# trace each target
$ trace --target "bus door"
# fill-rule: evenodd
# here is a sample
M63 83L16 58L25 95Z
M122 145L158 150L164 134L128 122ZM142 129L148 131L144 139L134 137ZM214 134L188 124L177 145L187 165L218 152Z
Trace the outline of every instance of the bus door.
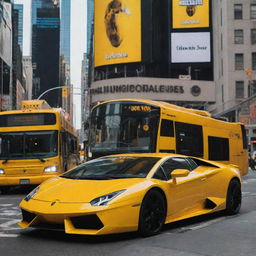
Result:
M61 148L62 164L62 169L64 172L68 170L67 161L68 157L68 153L67 136L67 132L65 131L61 131Z

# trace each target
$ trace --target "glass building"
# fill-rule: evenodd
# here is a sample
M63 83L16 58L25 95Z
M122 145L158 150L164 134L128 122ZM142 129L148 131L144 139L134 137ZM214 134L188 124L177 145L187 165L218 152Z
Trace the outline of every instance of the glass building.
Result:
M87 54L91 54L90 53L92 46L93 27L94 19L94 0L88 0L87 3Z
M21 4L14 4L14 9L18 11L18 43L20 47L20 49L23 49L23 5Z
M33 76L33 98L37 99L39 95L40 95L47 90L59 85L59 63L60 41L60 23L59 6L57 1L47 0L32 0L32 54ZM45 99L52 107L61 107L61 95L60 90L54 90L45 94L45 96L41 99Z
M70 67L70 35L71 15L71 0L61 0L60 13L60 18L61 16L60 23L60 56L64 56L65 60Z

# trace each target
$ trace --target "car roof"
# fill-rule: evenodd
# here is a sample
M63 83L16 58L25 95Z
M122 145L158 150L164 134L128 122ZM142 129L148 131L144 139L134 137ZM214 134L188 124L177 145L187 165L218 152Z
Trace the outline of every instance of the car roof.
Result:
M107 155L103 157L120 157L131 156L136 157L134 156L139 157L156 157L163 158L168 156L171 157L190 157L188 156L178 154L170 153L124 153L126 154L121 154Z

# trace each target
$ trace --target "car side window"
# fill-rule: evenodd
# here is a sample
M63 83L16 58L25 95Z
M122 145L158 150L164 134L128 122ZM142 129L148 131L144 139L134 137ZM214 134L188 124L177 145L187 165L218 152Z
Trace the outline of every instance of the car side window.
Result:
M178 169L186 169L190 171L191 171L191 167L189 163L185 158L178 157L174 157L167 160L160 166L158 170L159 170L161 167L164 172L168 180L171 179L171 175L170 175L173 170Z
M187 160L189 164L191 169L190 168L191 171L195 169L199 166L192 158L186 158L186 160Z
M163 169L162 166L160 166L155 173L152 178L166 181L169 179L167 178Z

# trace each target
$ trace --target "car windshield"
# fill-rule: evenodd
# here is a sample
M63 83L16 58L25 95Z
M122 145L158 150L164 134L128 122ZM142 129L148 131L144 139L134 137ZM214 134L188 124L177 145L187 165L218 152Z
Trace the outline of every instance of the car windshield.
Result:
M72 179L91 179L95 180L102 179L107 179L130 178L145 178L152 168L160 158L154 157L145 157L121 156L119 157L109 157L101 158L93 160L81 165L70 171L61 176L62 177Z

